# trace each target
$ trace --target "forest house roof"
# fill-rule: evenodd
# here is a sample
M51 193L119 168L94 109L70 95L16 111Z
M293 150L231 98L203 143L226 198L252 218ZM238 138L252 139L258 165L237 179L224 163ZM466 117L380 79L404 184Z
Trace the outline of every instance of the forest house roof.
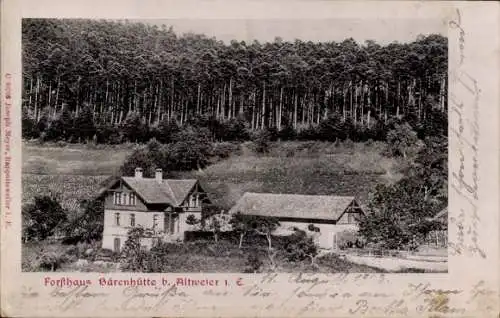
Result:
M116 180L117 181L121 179L127 185L140 197L143 199L146 204L168 204L174 206L179 206L184 201L198 181L195 179L184 179L180 180L174 179L162 179L161 183L154 178L121 177ZM111 186L107 187L106 190L109 190L117 182L114 182Z

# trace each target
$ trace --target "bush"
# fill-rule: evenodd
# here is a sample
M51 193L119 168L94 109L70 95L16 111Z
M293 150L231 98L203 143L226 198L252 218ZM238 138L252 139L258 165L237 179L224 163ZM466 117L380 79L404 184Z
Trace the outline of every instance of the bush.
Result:
M238 144L236 144L228 142L222 142L218 143L214 143L212 149L212 153L211 155L219 158L224 159L229 157L234 154L240 154L240 148Z
M269 152L271 137L272 137L270 131L266 130L261 130L257 132L256 133L253 139L253 150L254 152L263 154Z
M400 124L396 124L394 129L388 132L387 137L387 141L389 146L389 150L393 156L401 156L406 159L408 156L416 154L416 151L418 151L419 140L417 134L413 129L408 123Z
M102 236L104 220L104 204L103 200L84 200L80 203L80 207L83 211L83 213L65 226L66 238L72 238L72 241L85 242L89 243L96 240L101 240Z
M58 199L52 196L36 196L33 203L24 205L22 209L22 214L23 226L22 233L23 241L25 242L33 240L41 241L55 234L58 228L67 221L67 212L63 209L58 201Z
M337 233L337 243L340 249L352 248L364 245L363 241L356 231L352 230L344 230L344 231Z
M229 141L241 141L248 140L250 136L247 129L245 120L239 117L237 118L231 118L228 122L224 123L224 133L221 137L222 140Z
M251 251L249 255L248 253L247 259L245 265L244 273L259 273L261 268L263 265L263 261L260 259L259 254L255 251Z
M317 127L312 125L308 125L306 126L298 127L296 136L297 140L315 140L319 139L318 136Z
M76 260L76 258L65 254L66 253L53 251L49 251L43 253L40 258L39 265L38 265L41 270L55 271L60 268L63 264Z
M287 237L283 245L283 249L286 259L293 262L302 261L308 258L310 258L312 262L314 258L318 253L318 248L315 244L312 238L307 236L304 231L296 231L295 233Z

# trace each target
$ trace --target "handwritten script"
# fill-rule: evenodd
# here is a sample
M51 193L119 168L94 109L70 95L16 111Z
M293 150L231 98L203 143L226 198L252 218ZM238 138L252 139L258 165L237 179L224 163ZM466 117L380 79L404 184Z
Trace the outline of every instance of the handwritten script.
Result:
M452 72L450 80L452 84L449 97L450 103L450 111L449 115L451 136L455 146L449 155L458 158L459 163L452 168L450 181L451 187L458 198L457 204L460 208L458 216L450 218L450 225L455 227L456 236L449 239L449 251L454 255L464 255L475 257L486 258L486 254L479 244L479 236L478 231L480 216L478 209L479 195L479 140L480 136L479 121L481 89L475 77L465 70L464 65L466 61L466 38L467 34L462 24L462 17L460 12L457 8L456 17L449 22L450 30L457 35L459 57L456 70Z
M490 304L483 309L489 312L494 310L494 302L498 296L484 281L477 282L471 292L452 288L435 287L432 283L404 283L399 286L392 286L384 274L269 274L246 280L243 288L217 287L210 287L202 292L198 289L185 288L173 285L158 287L138 286L120 287L104 292L102 288L96 285L70 288L56 287L48 292L41 290L36 291L31 289L23 293L23 302L41 311L46 310L64 312L95 310L105 313L127 312L139 315L146 312L166 314L176 312L206 312L218 315L232 312L243 304L247 313L253 315L265 312L270 315L286 312L298 317L316 313L331 315L346 315L409 316L417 314L467 314L466 305L473 303ZM353 288L358 282L360 288ZM368 283L371 288L362 287ZM227 299L232 299L231 303L227 304Z

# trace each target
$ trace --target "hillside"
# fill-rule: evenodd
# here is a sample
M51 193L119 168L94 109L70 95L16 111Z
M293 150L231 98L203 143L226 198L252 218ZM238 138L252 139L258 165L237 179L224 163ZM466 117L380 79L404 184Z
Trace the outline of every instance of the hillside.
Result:
M396 181L401 164L392 158L384 157L384 143L361 143L299 142L292 142L279 142L272 144L269 154L261 155L254 153L248 143L240 144L240 152L198 171L175 173L178 178L196 177L204 184L214 200L223 207L228 208L246 191L285 193L356 195L362 204L377 183ZM23 202L29 202L35 195L53 193L60 196L63 206L72 210L76 208L80 200L87 198L97 192L101 182L111 175L116 173L128 154L132 152L133 146L127 145L101 149L86 145L72 145L64 147L45 146L30 144L23 144Z

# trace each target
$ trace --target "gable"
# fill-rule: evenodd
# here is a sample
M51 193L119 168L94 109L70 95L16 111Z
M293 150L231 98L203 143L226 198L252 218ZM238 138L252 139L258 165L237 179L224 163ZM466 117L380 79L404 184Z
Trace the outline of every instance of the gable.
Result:
M171 179L164 179L160 182L153 178L121 177L108 182L107 182L106 187L101 189L99 192L100 197L111 190L118 189L126 189L133 192L146 204L166 204L174 206L180 206L183 202L193 190L195 187L199 187L198 180L194 179L177 180Z
M138 205L145 206L146 202L144 200L137 192L124 182L121 181L123 180L116 180L109 188L105 190L102 196L104 196L106 204L110 205L114 205L114 193L117 192L126 192L133 193L135 196L137 201L136 201Z
M352 202L346 209L339 217L337 221L337 222L342 224L349 223L353 223L353 220L355 220L354 223L359 222L362 217L365 216L365 213L356 201L357 200L353 200Z
M181 205L192 191L198 183L198 181L194 179L192 180L177 180L169 179L164 181L168 184L172 193L174 199L177 205Z
M179 204L182 205L186 204L186 203L193 194L196 193L200 194L200 198L203 203L207 204L211 204L211 200L209 197L207 192L206 192L198 181L196 181L196 182L193 186L186 194L182 200Z

